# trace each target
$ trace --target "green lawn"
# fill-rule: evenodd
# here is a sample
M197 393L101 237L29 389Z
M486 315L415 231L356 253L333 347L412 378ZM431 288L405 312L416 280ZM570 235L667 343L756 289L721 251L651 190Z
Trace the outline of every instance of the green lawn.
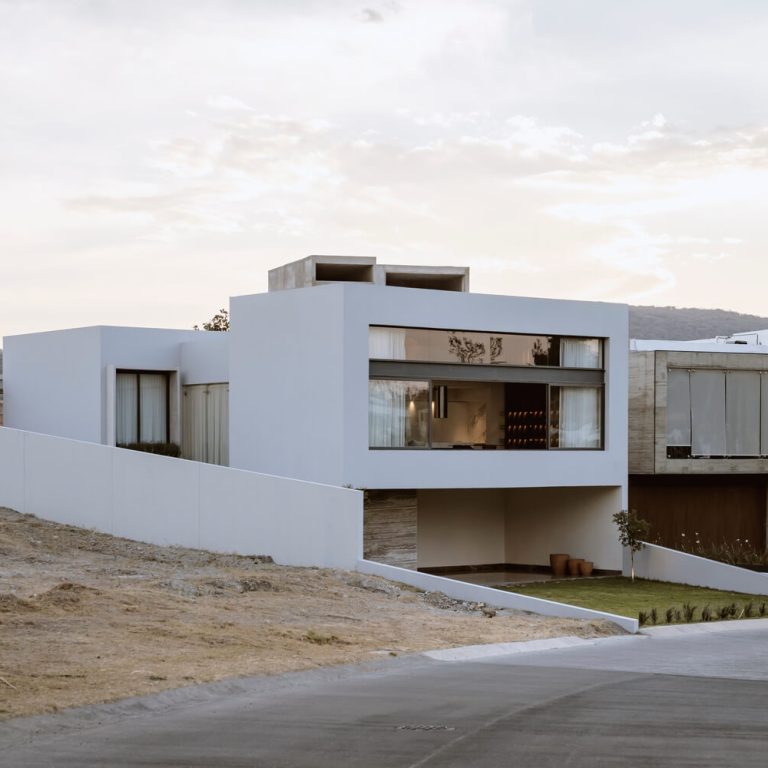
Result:
M654 607L657 611L659 624L666 623L665 615L668 608L676 608L682 613L684 602L697 607L693 621L701 621L701 610L708 605L715 619L717 608L735 603L738 609L737 618L747 604L752 603L752 617L758 617L761 604L765 604L765 614L768 618L768 596L764 597L664 582L636 579L633 584L629 578L617 577L566 580L536 583L507 587L508 591L636 618L641 610L649 614Z

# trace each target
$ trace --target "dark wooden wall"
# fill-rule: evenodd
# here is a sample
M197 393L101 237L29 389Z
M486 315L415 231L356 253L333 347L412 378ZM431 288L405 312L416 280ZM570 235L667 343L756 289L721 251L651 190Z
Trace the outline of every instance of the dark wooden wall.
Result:
M698 533L701 543L720 543L747 539L761 549L766 545L766 525L767 479L762 476L708 476L686 477L631 476L629 483L629 506L652 525L650 540L665 546L678 546L684 532L686 540Z

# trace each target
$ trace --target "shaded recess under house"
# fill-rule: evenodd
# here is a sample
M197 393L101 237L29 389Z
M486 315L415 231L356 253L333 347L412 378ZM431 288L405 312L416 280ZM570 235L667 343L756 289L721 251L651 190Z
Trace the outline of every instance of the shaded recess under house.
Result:
M432 573L449 575L481 572L550 573L549 555L555 552L567 552L576 557L599 561L600 553L615 541L615 532L608 523L620 499L618 489L598 487L576 488L407 489L366 491L364 511L364 558ZM594 574L614 573L618 571L597 567Z

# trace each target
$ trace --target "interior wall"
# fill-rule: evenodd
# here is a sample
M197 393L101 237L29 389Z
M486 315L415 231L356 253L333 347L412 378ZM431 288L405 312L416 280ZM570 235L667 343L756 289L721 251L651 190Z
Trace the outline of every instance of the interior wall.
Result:
M505 491L501 489L441 489L441 490L418 490L417 559L417 568L431 567L497 564L505 562Z
M592 561L597 569L620 570L622 553L612 515L621 509L622 494L620 487L570 487L566 488L531 488L506 490L505 561L512 564L549 565L549 554L559 552Z

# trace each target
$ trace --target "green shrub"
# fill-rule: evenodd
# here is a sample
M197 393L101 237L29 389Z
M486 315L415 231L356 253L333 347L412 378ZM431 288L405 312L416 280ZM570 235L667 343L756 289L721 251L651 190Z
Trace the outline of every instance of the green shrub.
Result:
M134 443L119 444L118 447L132 450L179 458L181 453L180 445L170 442L159 442L155 443L149 442L138 442Z
M739 566L752 566L761 568L768 567L768 548L757 546L748 539L742 539L738 538L733 541L724 540L718 543L707 542L701 543L698 532L692 537L682 533L680 540L675 546L676 549L705 558Z

